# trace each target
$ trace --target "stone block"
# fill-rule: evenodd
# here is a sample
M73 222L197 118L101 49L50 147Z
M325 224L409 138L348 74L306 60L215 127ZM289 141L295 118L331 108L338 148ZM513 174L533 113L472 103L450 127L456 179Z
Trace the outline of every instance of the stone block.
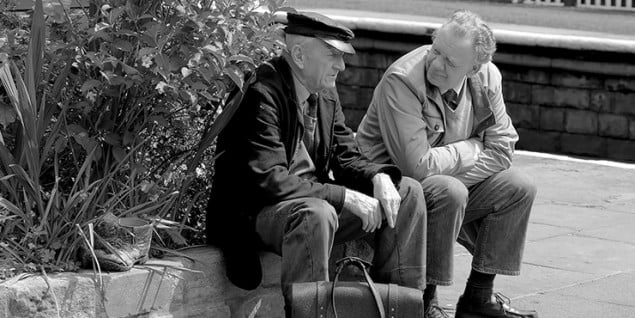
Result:
M598 114L599 130L599 136L605 136L621 138L629 138L629 123L628 119L624 116L612 114L603 114Z
M341 105L342 105L343 109L353 108L358 108L356 100L358 87L350 85L338 84L337 89Z
M629 139L634 140L635 140L635 119L631 119L629 123Z
M520 128L539 128L540 120L540 115L538 106L524 104L507 104L507 111L510 116L515 127Z
M613 107L613 112L618 114L622 114L635 115L635 93L629 93L625 94L621 93L614 94Z
M523 104L531 104L531 85L529 84L519 82L507 81L503 81L503 93L505 102Z
M260 288L254 291L245 293L242 297L233 298L227 301L228 305L230 309L232 318L240 318L247 317L252 313L256 313L254 317L265 318L284 318L284 300L280 291L280 287L276 288L264 289Z
M521 149L526 150L542 152L560 152L561 137L561 133L555 132L545 132L537 130L518 128L517 130L519 134L519 140L516 146L517 149Z
M366 110L370 104L374 92L374 88L361 87L348 85L340 85L338 89L340 100L343 109L349 109Z
M170 267L181 267L180 263L167 261L159 261L157 262L148 264L145 269L138 268L134 268L130 271L104 277L104 284L105 312L108 317L125 317L141 313L156 312L167 312L171 304L176 288L183 273Z
M597 77L593 77L588 74L564 73L554 72L551 77L551 84L555 86L561 87L584 88L603 88L603 80Z
M635 92L635 79L619 78L610 78L605 80L605 88L611 91L622 92Z
M374 92L374 88L365 88L361 87L356 90L356 99L354 103L348 104L353 108L358 109L366 111L368 108L372 100Z
M594 135L585 135L563 133L561 137L562 152L579 155L587 155L597 157L602 157L606 155L606 138L599 137Z
M548 106L540 106L540 130L557 131L564 131L564 119L565 109L561 108L557 108Z
M96 289L94 282L87 277L65 273L61 274L50 274L46 279L42 276L38 275L31 276L20 279L16 278L2 283L0 294L3 303L0 309L0 317L20 318L25 317L58 317L57 309L59 305L59 315L63 317L83 318L94 317L105 317L102 311L98 308L100 304L95 293Z
M356 131L358 127L366 113L366 110L354 109L347 108L349 109L344 109L345 121L346 125L354 131Z
M206 318L210 317L219 318L231 318L231 312L230 307L225 304L213 304L202 302L202 303L193 305L186 307L181 307L175 310L173 310L164 317L167 318L175 318L179 317L188 318Z
M612 95L605 91L598 90L594 91L591 91L590 96L590 110L601 112L610 112L611 103L611 99Z
M386 69L393 62L393 58L389 55L383 52L376 53L376 52L358 50L355 54L351 55L347 54L344 58L347 67L357 66L360 67L374 68L378 69L382 71Z
M508 80L523 82L533 84L550 84L550 73L543 71L530 68L524 68L514 67L506 65L498 65L502 75L503 81Z
M568 106L580 109L588 109L590 104L590 91L585 89L566 88L558 87L554 90L554 100L553 98L554 105L561 106Z
M608 139L607 144L607 157L613 159L635 162L635 141L631 140Z
M566 110L565 115L565 131L572 133L577 133L593 135L597 135L598 129L598 114L594 112L589 111L577 110Z
M537 105L554 105L554 87L550 86L538 85L532 85L532 104Z
M339 74L337 82L344 85L353 85L361 87L367 87L374 88L380 80L382 72L376 68L356 67L349 67Z

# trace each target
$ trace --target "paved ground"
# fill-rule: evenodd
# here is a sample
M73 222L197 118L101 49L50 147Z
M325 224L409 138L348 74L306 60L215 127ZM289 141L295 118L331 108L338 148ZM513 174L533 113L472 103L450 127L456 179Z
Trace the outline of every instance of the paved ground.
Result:
M499 276L496 280L495 289L511 298L514 306L538 309L541 318L618 318L635 317L635 165L619 164L607 165L602 162L565 160L540 157L533 153L518 152L513 165L533 177L538 187L538 194L531 216L521 275L516 277ZM439 287L441 305L453 312L457 298L462 292L470 267L471 256L459 246L456 254L455 283L452 287Z

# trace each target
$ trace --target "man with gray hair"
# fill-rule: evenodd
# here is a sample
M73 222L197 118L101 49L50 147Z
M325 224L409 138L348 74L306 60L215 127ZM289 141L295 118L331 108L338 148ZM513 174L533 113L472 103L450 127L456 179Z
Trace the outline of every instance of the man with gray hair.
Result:
M511 167L513 151L518 135L506 111L502 93L501 74L491 61L496 45L492 31L477 15L468 11L457 11L434 33L432 45L422 46L403 56L388 68L374 92L373 98L366 115L359 126L356 138L362 152L370 159L378 163L392 163L400 167L403 173L421 182L428 208L427 257L426 317L448 317L436 300L436 286L453 284L453 247L456 239L473 255L470 274L463 295L459 298L455 318L480 317L537 317L536 311L524 311L511 308L507 298L493 291L493 282L496 274L519 275L528 221L536 190L532 181Z
M395 165L371 163L359 153L351 130L344 125L344 117L335 86L337 74L345 69L343 55L355 52L350 42L354 32L325 16L309 12L288 12L285 33L287 46L283 56L274 58L257 68L256 81L246 89L245 96L237 112L218 138L217 151L223 154L216 160L214 181L207 212L207 233L209 242L222 248L228 277L238 287L251 290L260 284L262 275L258 252L264 248L282 256L281 282L288 309L291 284L296 282L327 281L329 257L333 246L374 232L376 241L373 270L376 280L425 290L426 207L419 182L403 176Z

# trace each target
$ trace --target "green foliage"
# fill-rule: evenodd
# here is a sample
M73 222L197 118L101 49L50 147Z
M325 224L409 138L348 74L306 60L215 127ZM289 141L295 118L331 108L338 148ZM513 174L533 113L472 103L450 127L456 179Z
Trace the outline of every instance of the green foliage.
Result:
M213 148L200 140L206 131L210 141L222 128L224 120L216 121L218 115L232 110L223 108L228 93L236 87L243 89L246 74L281 48L272 14L254 11L259 2L253 0L193 1L161 0L91 0L88 8L70 10L68 1L37 1L31 17L21 17L0 9L0 180L0 258L10 259L21 270L35 270L36 265L51 270L70 270L75 268L76 252L82 240L78 232L105 214L153 216L175 220L180 226L168 232L174 243L185 244L180 230L190 225L200 229L204 221L204 206L213 169ZM268 8L272 13L281 5L283 0L268 0ZM189 233L189 239L202 239L198 233Z

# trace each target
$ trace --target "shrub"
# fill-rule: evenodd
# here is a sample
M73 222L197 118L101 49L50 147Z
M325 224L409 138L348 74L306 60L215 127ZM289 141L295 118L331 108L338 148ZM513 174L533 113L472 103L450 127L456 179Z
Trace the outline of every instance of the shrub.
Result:
M205 133L211 140L224 123L216 120L222 111L229 91L243 86L246 73L276 53L281 47L271 13L256 12L258 0L192 1L160 0L91 0L89 7L71 11L65 1L37 2L32 14L27 18L0 10L0 77L5 92L0 91L0 196L0 258L9 259L18 270L72 270L76 268L76 252L82 241L79 232L109 211L118 216L143 215L176 220L180 226L169 234L175 244L186 244L179 232L189 224L199 229L204 222L204 206L213 170L213 149L200 141ZM271 12L279 8L283 0L270 0L266 3ZM203 239L198 232L189 235L190 241Z

